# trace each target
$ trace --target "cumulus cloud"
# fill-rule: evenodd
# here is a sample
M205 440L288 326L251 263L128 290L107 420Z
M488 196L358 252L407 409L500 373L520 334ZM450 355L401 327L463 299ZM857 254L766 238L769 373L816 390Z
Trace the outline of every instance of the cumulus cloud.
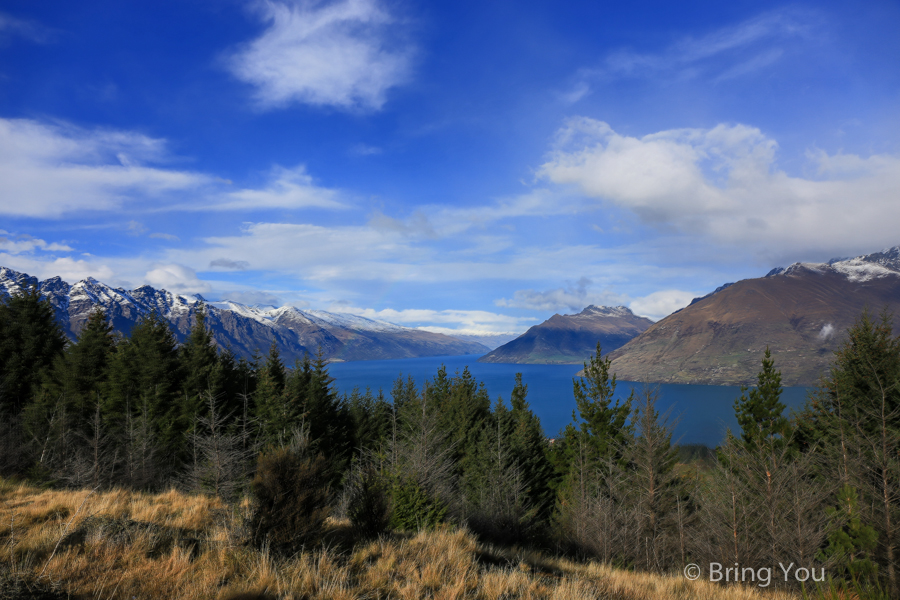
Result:
M208 293L211 289L210 284L199 279L193 269L179 264L162 264L153 266L144 276L145 281L150 285L156 288L162 288L178 294L197 294Z
M654 292L644 297L635 299L630 303L629 307L635 314L649 318L655 321L661 319L690 304L693 299L699 295L697 293L673 289Z
M897 244L895 224L900 218L900 157L889 155L857 156L811 151L808 156L815 177L793 177L777 167L777 142L751 126L721 124L711 129L680 129L663 131L641 137L624 136L615 132L607 123L582 117L569 120L557 135L557 141L548 161L539 168L539 178L576 188L581 194L630 210L648 224L692 234L705 234L715 241L749 246L769 252L823 251L852 254L862 248Z
M619 305L623 300L623 296L607 291L598 291L590 289L593 283L590 279L583 277L576 282L567 286L545 291L537 291L532 289L518 290L514 292L512 299L502 298L494 301L498 307L518 308L545 311L562 311L579 312L589 305Z
M31 253L37 250L48 252L66 252L74 250L67 245L54 242L49 243L44 240L32 237L24 234L14 235L0 229L0 251L15 254Z
M338 0L330 2L317 2L310 0L260 0L252 5L267 27L262 35L241 48L229 58L229 68L234 76L256 87L256 100L262 108L282 107L295 103L337 107L344 109L379 109L385 103L387 90L404 82L410 74L411 49L396 42L403 35L398 21L375 0Z
M303 165L290 169L276 167L271 170L268 184L263 189L243 189L233 192L225 193L212 204L208 205L193 204L185 207L197 210L234 210L271 208L294 209L317 207L331 209L347 208L337 199L338 193L334 190L316 186Z
M136 198L157 198L162 194L196 189L210 180L202 174L145 165L166 158L165 141L135 133L107 130L87 130L62 123L47 123L26 119L0 119L0 214L34 217L57 217L79 210L105 210L117 208Z
M65 281L72 283L91 277L109 283L113 280L115 273L113 269L106 265L83 259L74 259L70 257L62 257L51 260L20 254L8 254L0 251L0 264L42 279L58 276Z

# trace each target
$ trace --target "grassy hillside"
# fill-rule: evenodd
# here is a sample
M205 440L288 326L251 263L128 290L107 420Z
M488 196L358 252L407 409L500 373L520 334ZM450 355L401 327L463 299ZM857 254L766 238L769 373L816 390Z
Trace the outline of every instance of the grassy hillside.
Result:
M762 593L752 587L720 587L704 581L689 582L678 574L667 576L633 573L592 562L580 563L513 548L498 548L480 544L465 530L446 529L415 534L399 534L354 545L343 523L331 522L326 546L283 561L237 544L241 508L229 509L214 499L171 491L156 495L122 491L105 492L44 490L0 480L0 598L180 599L323 598L470 598L493 600L518 598L572 600L604 598L630 600L673 599L746 600L765 597L770 600L796 598L786 593Z

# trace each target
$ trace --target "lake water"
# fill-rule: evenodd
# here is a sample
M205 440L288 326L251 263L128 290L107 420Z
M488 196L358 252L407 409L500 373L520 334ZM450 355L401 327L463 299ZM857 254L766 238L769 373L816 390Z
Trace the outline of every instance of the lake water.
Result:
M528 400L533 411L539 417L547 435L553 437L572 420L572 413L575 408L572 379L582 367L578 365L538 365L479 363L476 356L468 355L373 361L358 361L329 364L329 372L335 379L335 386L340 393L348 393L357 386L363 391L367 385L375 392L381 387L389 401L393 383L399 375L412 376L420 388L426 380L434 377L442 363L450 376L467 366L476 380L484 382L493 402L499 394L508 402L517 372L523 373L523 382L528 385ZM720 443L727 428L738 431L732 403L740 396L740 388L736 386L724 386L659 384L658 410L662 413L671 408L673 417L681 418L675 428L674 440L681 444L698 443L713 447ZM809 388L791 387L783 390L782 401L789 409L803 406ZM646 384L618 381L616 397L626 398L632 386L640 390Z

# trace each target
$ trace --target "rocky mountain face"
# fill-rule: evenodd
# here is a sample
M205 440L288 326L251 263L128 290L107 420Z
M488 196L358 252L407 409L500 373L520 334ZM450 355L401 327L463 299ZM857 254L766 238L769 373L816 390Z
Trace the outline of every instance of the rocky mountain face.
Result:
M620 347L650 327L654 323L647 318L636 316L627 307L599 307L590 305L577 315L554 315L543 323L532 327L522 335L480 358L479 362L549 364L581 364L595 351L598 340L604 353Z
M774 269L764 277L728 284L660 321L610 355L613 369L621 380L652 382L734 385L754 383L766 345L770 348L785 385L814 385L828 367L847 330L866 307L876 316L885 308L900 316L900 246L885 251L849 259L835 259L825 263L796 263L786 268Z
M229 301L207 303L208 315L207 322L219 347L230 347L237 355L249 358L256 352L266 353L274 340L287 363L300 358L306 353L314 355L320 347L325 357L332 360L367 360L449 355L482 354L489 349L481 344L356 316L315 310L303 311L293 307L253 307ZM126 334L145 315L154 310L167 319L180 342L189 333L199 302L206 302L198 295L187 297L145 286L132 290L113 288L90 278L71 285L56 277L41 281L34 277L0 266L0 297L31 287L37 287L55 308L58 320L69 337L74 339L96 306L101 306L116 331Z

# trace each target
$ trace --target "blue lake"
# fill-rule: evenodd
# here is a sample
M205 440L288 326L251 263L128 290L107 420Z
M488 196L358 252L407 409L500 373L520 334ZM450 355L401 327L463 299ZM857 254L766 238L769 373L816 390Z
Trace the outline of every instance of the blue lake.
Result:
M475 379L484 382L493 402L499 394L507 401L513 387L516 373L521 372L528 387L528 401L541 422L547 435L552 438L571 421L575 404L572 379L582 366L578 365L531 365L478 363L475 355L372 361L358 361L329 364L329 372L335 379L335 388L342 393L348 393L358 386L363 391L368 385L375 394L380 387L389 401L392 384L398 376L412 376L420 388L427 379L433 378L442 364L446 366L449 376L468 367ZM699 443L713 447L720 443L727 428L738 431L732 403L741 395L738 386L723 386L659 384L658 410L662 413L671 408L671 416L679 418L673 439L680 444ZM782 400L789 410L803 406L809 388L792 387L783 389ZM632 387L641 390L645 384L618 381L617 397L626 398Z

